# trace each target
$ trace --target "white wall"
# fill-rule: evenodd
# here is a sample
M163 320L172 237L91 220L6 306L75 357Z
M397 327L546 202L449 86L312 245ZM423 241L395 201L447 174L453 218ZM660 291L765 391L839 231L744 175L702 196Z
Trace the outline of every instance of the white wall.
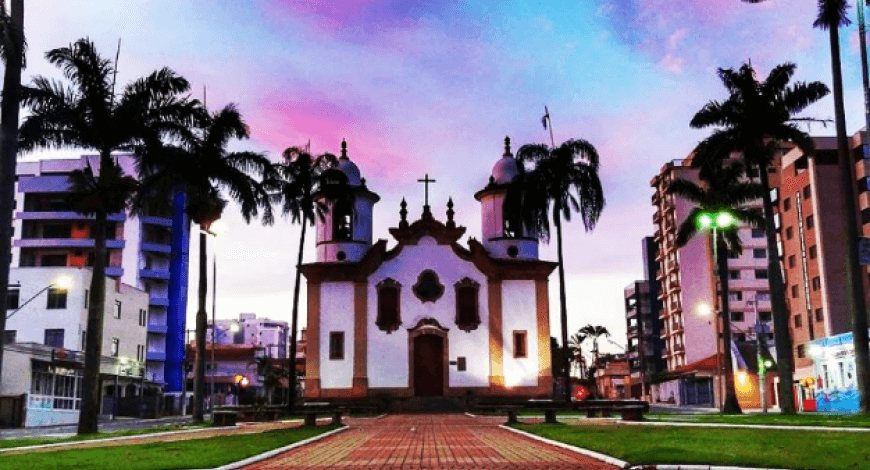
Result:
M434 318L444 327L448 329L448 356L450 361L456 361L457 357L466 357L467 370L459 372L454 364L449 367L449 387L474 386L488 386L490 373L489 354L489 327L487 278L469 262L458 258L450 246L438 245L432 237L422 237L417 245L405 246L399 256L382 264L378 270L369 277L368 293L367 326L368 376L370 388L405 387L409 386L409 369L408 330L424 318ZM462 331L455 325L455 296L454 283L466 277L480 283L479 300L479 311L481 323L476 330L469 332ZM392 278L401 284L400 310L402 324L399 329L388 334L377 327L377 284L387 278ZM413 294L413 286L421 272L430 269L436 272L444 289L444 295L434 303L428 302L424 303ZM326 376L321 364L321 377ZM321 306L325 300L321 296Z
M504 344L503 345L503 371L506 386L537 386L537 381L539 368L537 334L536 293L534 281L520 280L502 281L502 319ZM514 330L526 330L527 354L525 358L514 358L513 349L513 334Z
M321 284L320 307L321 318L320 331L320 346L319 350L321 386L323 389L338 388L350 388L352 384L353 373L354 327L354 287L352 282L325 282ZM344 331L344 358L340 360L329 360L329 340L330 332Z

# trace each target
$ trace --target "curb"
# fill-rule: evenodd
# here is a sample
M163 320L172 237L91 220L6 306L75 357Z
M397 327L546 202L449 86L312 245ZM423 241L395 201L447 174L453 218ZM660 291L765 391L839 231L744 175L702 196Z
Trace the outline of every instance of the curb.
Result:
M292 444L250 457L249 458L212 469L213 470L234 470L272 457L276 455L314 442L347 430L349 426L343 426L335 430L312 437Z
M499 427L535 440L546 443L553 446L563 448L612 465L625 469L633 468L629 463L604 454L585 449L545 438L510 427L501 424ZM637 467L646 470L648 467ZM674 467L672 470L681 470ZM654 469L654 466L649 469ZM661 470L666 470L660 467Z
M848 427L814 426L772 425L737 424L733 423L697 423L681 421L652 421L632 422L628 421L620 423L625 425L646 426L670 426L693 427L707 427L749 429L761 429L803 431L844 432L864 433L870 432L870 428L864 427ZM721 467L730 469L731 468L742 469L747 467ZM715 470L719 470L720 467L709 467Z
M666 465L643 465L630 467L630 470L789 470L787 469L771 469L748 467L719 466L703 465L678 465L668 464Z

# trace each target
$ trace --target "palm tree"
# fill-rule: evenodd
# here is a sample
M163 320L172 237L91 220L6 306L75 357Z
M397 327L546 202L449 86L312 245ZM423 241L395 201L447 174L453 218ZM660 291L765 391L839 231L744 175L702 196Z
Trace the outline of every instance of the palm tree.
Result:
M70 148L96 150L99 162L98 175L93 177L93 168L73 177L73 190L89 188L88 212L94 216L94 264L90 291L84 377L82 387L82 401L78 433L96 433L100 387L99 374L105 294L106 228L108 211L125 210L129 197L119 192L121 171L111 157L113 152L131 150L164 137L177 137L193 121L195 102L179 95L189 90L189 82L165 67L127 85L119 95L114 92L114 67L98 53L93 43L87 39L81 39L69 46L51 50L46 55L48 61L62 69L71 86L39 76L33 79L32 87L22 87L22 104L31 111L20 128L19 147L27 152L38 148Z
M186 210L192 221L201 227L200 239L198 307L196 317L196 359L194 367L194 395L193 422L204 421L205 369L207 316L206 309L207 287L207 233L213 223L221 217L227 202L221 194L222 190L239 203L243 217L248 222L262 210L262 220L265 225L273 222L270 199L261 181L272 177L272 164L264 154L249 151L229 152L226 148L232 139L248 139L249 129L235 106L230 104L212 115L199 109L199 119L194 131L183 135L178 145L150 146L140 152L143 170L149 175L143 182L150 192L168 194L167 188L180 187L187 193L188 199Z
M0 55L5 65L2 99L0 106L0 260L10 260L12 231L12 219L15 201L16 160L18 148L18 130L21 71L24 65L24 54L26 45L23 33L23 0L12 0L10 10L7 14L5 2L0 3ZM5 331L6 317L6 303L10 263L0 263L0 332ZM2 370L4 346L0 340L0 378L2 378Z
M578 331L570 337L568 344L568 350L570 354L570 360L576 362L580 369L579 372L582 379L583 376L583 359L582 344L587 336Z
M299 268L302 264L307 225L315 223L315 218L323 219L327 207L318 197L323 194L328 200L347 197L346 178L340 171L332 170L339 160L332 154L325 153L316 157L311 155L308 150L300 147L289 147L283 151L283 162L275 164L275 178L265 184L273 194L273 200L281 204L283 213L291 216L291 222L301 224L301 229L296 268L291 323L289 358L289 384L288 413L294 410L296 395L296 356L298 321L298 313L301 273ZM334 180L339 184L327 184L327 178Z
M609 337L610 335L609 331L604 327L599 325L594 326L589 324L580 329L579 333L583 334L593 340L593 353L595 356L595 366L598 367L599 352L598 341L600 336Z
M690 126L694 128L718 127L701 145L709 150L702 153L702 157L719 158L731 151L741 152L748 168L759 172L764 192L762 196L768 254L768 268L780 384L780 404L783 415L796 413L792 393L793 371L792 344L789 332L789 313L786 305L782 274L777 255L778 251L768 171L782 142L794 143L807 154L812 154L815 148L812 138L795 125L795 116L828 93L828 88L819 82L789 84L796 67L792 62L776 66L762 83L757 81L751 64L744 64L737 70L719 68L718 73L730 96L724 101L710 101L691 119Z
M744 179L745 165L737 160L725 163L721 160L713 159L710 164L702 168L699 175L704 184L702 186L686 179L677 179L669 185L668 192L682 197L696 205L678 229L676 241L677 247L684 247L697 232L697 222L701 214L727 212L742 224L760 228L764 223L760 209L747 207L746 205L761 198L764 190L760 184ZM724 350L724 364L725 396L722 411L727 414L740 414L741 410L737 398L734 380L734 373L730 350L732 341L729 302L727 256L728 252L738 254L742 252L742 246L737 230L733 228L718 230L713 242L716 246L717 257L714 261L719 281Z
M587 231L594 229L605 203L602 185L598 175L599 157L595 146L582 139L571 139L552 149L544 144L524 144L517 152L516 157L519 163L520 174L509 187L505 202L505 217L515 217L522 221L527 232L536 234L544 241L549 241L551 216L556 232L560 289L560 310L562 345L568 345L567 313L562 231L562 220L570 221L572 212L578 212ZM570 401L570 358L566 353L564 376L566 402ZM530 172L525 170L526 163L535 163Z

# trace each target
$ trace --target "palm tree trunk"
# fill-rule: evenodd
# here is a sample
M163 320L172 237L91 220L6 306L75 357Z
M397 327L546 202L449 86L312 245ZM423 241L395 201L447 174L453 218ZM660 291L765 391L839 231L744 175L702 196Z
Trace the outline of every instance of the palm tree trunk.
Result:
M207 318L206 308L207 288L207 237L204 231L200 229L199 284L198 308L196 316L196 356L194 370L194 397L192 421L196 423L204 422L205 363Z
M102 386L100 378L100 367L102 351L106 280L106 262L107 256L106 239L107 213L97 211L93 225L94 251L94 261L90 286L85 348L84 374L81 387L82 399L78 427L78 435L98 433L98 422L100 399L102 391ZM107 156L103 156L101 168L106 168Z
M857 243L859 234L856 218L858 213L855 206L856 202L853 186L854 182L851 153L849 148L845 117L838 27L829 27L834 96L836 129L837 133L839 164L841 175L841 195L844 201L842 218L846 221L844 242L846 246L844 265L847 305L853 324L853 337L856 365L856 375L860 399L859 410L864 414L870 413L870 346L868 344L868 322L863 280L863 269L858 263Z
M12 220L15 201L15 183L18 131L21 70L21 54L11 53L5 69L2 102L0 106L0 260L9 260L11 254ZM6 303L10 264L3 261L0 265L0 332L5 331L6 317ZM23 0L12 0L10 14L12 20L23 32ZM0 338L0 377L2 377L2 369L4 344Z
M722 410L723 414L741 414L742 412L737 398L734 380L734 369L731 354L731 348L732 340L729 301L728 269L727 262L727 248L723 240L723 236L720 232L714 242L718 244L716 263L720 285L721 310L723 330L724 354L724 365L725 397Z
M768 256L768 273L772 314L773 319L777 360L777 372L780 380L779 389L779 401L782 414L792 414L796 412L792 389L794 365L792 353L792 343L789 328L790 315L785 302L785 292L782 272L778 254L778 248L768 173L768 167L759 168L760 177L763 188L763 206Z
M303 253L307 224L307 216L303 215L295 277L293 307L291 321L291 329L290 348L288 352L289 365L288 378L288 386L289 390L288 399L288 412L293 413L295 407L296 395L296 359L298 316L298 309L301 278L301 273L300 269L303 259Z
M561 336L563 347L567 349L568 339L567 315L564 264L562 240L561 219L561 211L554 209L554 222L556 230L557 240L557 245L558 267L560 286L560 308ZM564 354L564 394L566 403L570 403L571 399L570 366L568 355Z

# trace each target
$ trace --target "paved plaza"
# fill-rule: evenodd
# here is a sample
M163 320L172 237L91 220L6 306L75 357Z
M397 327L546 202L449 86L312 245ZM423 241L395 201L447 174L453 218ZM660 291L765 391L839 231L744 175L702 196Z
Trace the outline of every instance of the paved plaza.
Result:
M429 470L452 469L555 469L612 470L616 467L567 450L548 445L500 428L504 417L473 417L461 414L447 415L421 415L392 415L375 419L348 419L349 429L309 445L295 449L249 466L244 470L289 469L346 469L380 469L387 470L410 469Z

